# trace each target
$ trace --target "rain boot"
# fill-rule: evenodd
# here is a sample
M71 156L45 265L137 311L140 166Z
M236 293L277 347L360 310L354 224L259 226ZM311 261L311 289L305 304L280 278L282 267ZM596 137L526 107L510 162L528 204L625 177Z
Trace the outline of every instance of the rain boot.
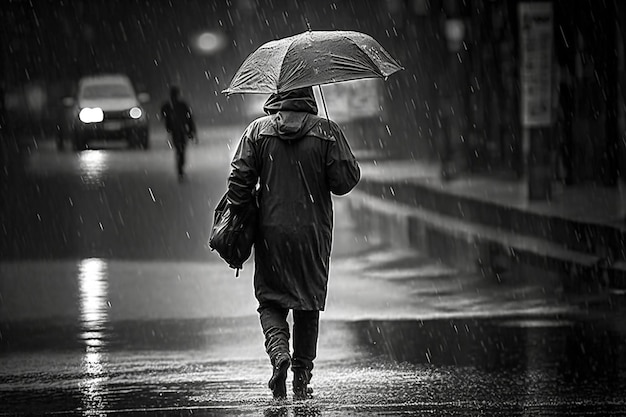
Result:
M299 368L293 370L294 374L294 378L292 384L293 388L294 400L304 400L312 397L313 390L308 385L313 374L308 370Z
M268 386L272 391L274 399L286 399L287 395L286 390L286 384L287 372L290 365L291 359L288 354L282 353L277 356L273 364L273 373L268 383Z
M286 382L287 371L291 363L291 357L289 353L289 326L286 320L288 313L287 309L268 304L259 306L260 319L265 339L265 347L271 362L273 371L272 376L268 382L268 386L272 391L274 398L286 398Z

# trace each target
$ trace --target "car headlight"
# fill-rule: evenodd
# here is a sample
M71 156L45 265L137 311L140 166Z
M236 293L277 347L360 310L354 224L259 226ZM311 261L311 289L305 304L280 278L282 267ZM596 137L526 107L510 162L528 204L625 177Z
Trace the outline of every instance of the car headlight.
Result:
M134 119L139 119L142 115L143 113L140 107L134 107L130 109L129 113L130 117Z
M103 121L104 117L104 114L101 108L82 108L79 113L79 119L84 123L94 123Z

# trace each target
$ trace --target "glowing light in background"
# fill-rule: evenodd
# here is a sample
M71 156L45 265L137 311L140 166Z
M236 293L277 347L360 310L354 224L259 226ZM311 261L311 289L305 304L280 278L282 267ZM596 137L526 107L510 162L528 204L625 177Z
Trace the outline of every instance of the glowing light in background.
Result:
M193 43L197 52L204 54L211 54L216 53L223 49L226 45L226 37L222 34L218 32L203 32L195 37L195 41Z
M82 363L82 368L84 376L80 384L80 390L83 396L84 413L91 415L94 411L101 411L105 409L104 388L103 382L108 379L105 368L107 360L106 353L102 351L106 346L106 332L108 321L108 311L109 307L108 298L107 265L103 260L95 258L81 260L78 265L78 276L81 332L80 336L85 345L85 353Z

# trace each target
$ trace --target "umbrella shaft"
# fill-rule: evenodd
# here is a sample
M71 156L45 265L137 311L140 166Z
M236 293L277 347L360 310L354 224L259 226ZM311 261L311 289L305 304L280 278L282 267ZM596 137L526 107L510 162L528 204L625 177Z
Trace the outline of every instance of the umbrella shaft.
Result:
M322 102L326 116L328 124L329 134L332 134L329 117L322 89L321 85L318 85L318 89L319 89Z

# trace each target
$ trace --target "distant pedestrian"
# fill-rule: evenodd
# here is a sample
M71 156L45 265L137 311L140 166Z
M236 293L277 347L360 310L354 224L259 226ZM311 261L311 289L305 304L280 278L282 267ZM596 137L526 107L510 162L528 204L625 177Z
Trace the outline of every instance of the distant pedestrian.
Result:
M270 95L264 106L267 115L252 122L244 132L232 161L227 195L234 212L251 201L251 190L259 183L259 225L255 245L255 262L254 285L261 325L265 338L265 347L273 367L273 372L268 384L276 399L285 398L287 372L290 364L294 373L292 386L295 399L306 399L310 394L309 384L317 351L319 312L324 310L327 293L333 222L333 210L331 194L344 195L354 188L360 178L360 168L338 124L317 115L317 107L312 87ZM286 319L291 309L293 316L293 353L290 352L290 329Z
M172 143L176 153L176 163L177 173L180 180L184 179L185 173L184 169L187 140L196 138L196 128L189 105L181 99L180 88L173 85L170 89L170 95L169 100L164 103L161 109L161 114L164 120L166 129L171 135Z

